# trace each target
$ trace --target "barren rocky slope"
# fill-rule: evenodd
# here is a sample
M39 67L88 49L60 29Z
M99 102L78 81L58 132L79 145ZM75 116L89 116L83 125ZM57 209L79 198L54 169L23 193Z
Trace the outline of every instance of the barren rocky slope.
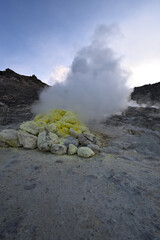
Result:
M38 100L40 91L45 87L47 87L47 85L40 81L35 75L29 76L20 75L9 69L4 70L6 71L0 71L0 123L5 125L11 123L16 122L20 122L24 120L27 120L31 118L32 114L30 110L30 106L34 101Z

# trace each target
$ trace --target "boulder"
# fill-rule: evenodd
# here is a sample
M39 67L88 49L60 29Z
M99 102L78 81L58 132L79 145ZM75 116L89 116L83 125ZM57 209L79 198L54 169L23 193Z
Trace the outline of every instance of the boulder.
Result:
M0 132L0 145L3 146L19 147L20 147L20 143L18 137L18 131L13 129L6 129Z
M62 144L53 144L51 147L50 151L54 154L61 155L63 155L67 153L67 147Z
M20 129L24 131L34 135L38 135L39 131L39 127L37 125L34 121L26 121L28 122L24 122L20 125Z
M77 153L77 147L75 145L71 144L69 144L68 149L68 155L72 155Z
M40 133L39 132L37 144L39 150L44 151L50 151L50 149L52 145L52 144L56 144L60 142L59 141L58 137L55 133L49 132L46 130L44 131Z
M78 156L86 158L92 157L95 153L89 148L87 147L80 147L77 152Z
M23 131L19 131L18 134L19 141L21 145L25 148L30 149L35 149L37 146L37 137L33 135Z

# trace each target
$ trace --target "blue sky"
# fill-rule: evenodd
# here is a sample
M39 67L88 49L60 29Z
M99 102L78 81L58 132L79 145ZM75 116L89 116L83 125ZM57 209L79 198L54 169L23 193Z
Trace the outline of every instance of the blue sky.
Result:
M110 45L114 49L118 56L122 56L122 66L130 72L130 85L135 86L141 85L145 83L160 81L160 13L160 0L91 0L39 0L0 0L0 70L4 70L8 67L21 74L30 75L34 74L43 81L51 83L54 78L60 81L71 64L76 51L88 43L91 35L96 27L100 24L117 24L119 31L114 37Z

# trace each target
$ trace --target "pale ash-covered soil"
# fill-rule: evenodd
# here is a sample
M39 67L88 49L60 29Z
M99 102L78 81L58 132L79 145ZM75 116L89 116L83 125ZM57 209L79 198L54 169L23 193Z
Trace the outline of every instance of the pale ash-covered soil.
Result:
M160 240L160 138L158 129L159 117L159 112L156 117L152 116L155 122L154 126L142 127L141 122L133 124L127 122L127 117L115 117L107 122L99 131L103 132L103 140L105 144L103 152L90 159L85 159L74 156L56 156L50 153L43 153L36 150L30 150L10 148L0 148L0 239L13 240L71 240L124 240L128 239L137 240Z

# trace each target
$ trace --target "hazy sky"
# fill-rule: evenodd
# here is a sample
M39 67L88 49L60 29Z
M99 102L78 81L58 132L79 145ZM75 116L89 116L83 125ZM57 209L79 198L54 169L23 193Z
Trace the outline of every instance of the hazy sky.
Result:
M117 30L110 42L110 44L118 56L122 58L122 65L130 74L129 80L130 86L136 86L160 81L160 0L67 0L0 0L0 71L8 68L25 75L31 75L35 74L41 80L52 84L56 80L61 81L71 64L75 54L80 48L88 43L93 32L99 24L113 24L117 25Z

